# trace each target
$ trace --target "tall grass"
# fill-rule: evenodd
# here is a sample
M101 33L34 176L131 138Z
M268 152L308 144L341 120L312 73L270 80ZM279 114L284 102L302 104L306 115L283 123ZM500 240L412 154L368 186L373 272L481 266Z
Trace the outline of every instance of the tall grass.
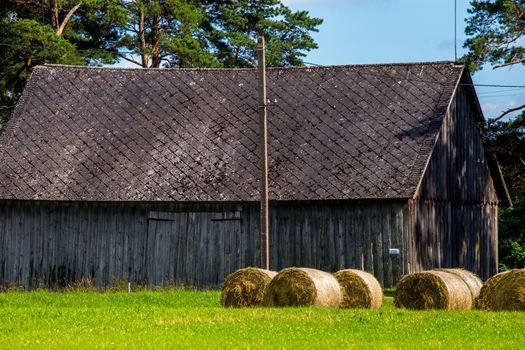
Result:
M135 349L150 348L214 348L218 349L237 348L363 348L488 348L515 349L523 347L525 336L525 313L498 313L478 311L412 311L396 309L389 298L379 311L310 308L258 309L225 309L220 307L218 291L170 291L142 291L133 293L117 292L100 293L92 292L12 292L0 294L0 349L109 348Z

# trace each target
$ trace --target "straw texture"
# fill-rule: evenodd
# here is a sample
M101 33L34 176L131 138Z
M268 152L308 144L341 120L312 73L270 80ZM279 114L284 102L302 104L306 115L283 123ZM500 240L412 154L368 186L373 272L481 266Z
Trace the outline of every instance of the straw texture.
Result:
M273 271L251 267L239 269L226 277L221 294L221 304L225 307L246 307L261 306L264 298L264 292L271 280L277 273Z
M497 274L492 277L485 283L477 300L476 304L477 308L486 310L497 311L525 311L525 269L514 269Z
M435 269L438 271L442 271L454 274L461 278L467 285L471 293L472 300L476 301L474 300L479 296L483 283L479 277L475 274L467 270L458 268L447 268L443 269Z
M331 307L339 307L341 299L341 293L339 285L336 279L332 274L318 270L309 268L297 268L293 267L284 269L277 274L268 285L264 300L264 305L269 306L308 306Z
M471 309L474 303L469 286L458 275L443 271L431 270L430 271L420 272L404 276L399 282L394 295L394 304L398 307L421 310L432 309L444 309L448 310Z
M383 302L383 291L377 279L371 274L362 270L350 269L345 269L339 271L334 274L341 288L342 297L340 307L345 308L363 308L376 309L380 308Z

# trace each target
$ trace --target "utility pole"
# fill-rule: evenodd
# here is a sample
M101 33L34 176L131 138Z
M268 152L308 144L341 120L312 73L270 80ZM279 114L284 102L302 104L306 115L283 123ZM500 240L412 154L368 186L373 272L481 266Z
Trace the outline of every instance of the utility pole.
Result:
M260 199L260 206L261 250L261 264L263 269L269 269L269 224L268 215L269 211L268 200L268 167L267 144L267 107L266 84L265 51L265 43L264 36L259 35L257 47L258 65L258 108L260 120L260 137L261 159Z

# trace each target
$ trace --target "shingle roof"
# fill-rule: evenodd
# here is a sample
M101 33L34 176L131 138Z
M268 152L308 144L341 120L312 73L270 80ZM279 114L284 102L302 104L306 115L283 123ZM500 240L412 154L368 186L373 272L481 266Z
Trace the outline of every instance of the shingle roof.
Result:
M215 70L195 69L145 70L56 66L37 67L0 141L0 198L11 199L148 201L250 201L259 199L259 171L257 85L255 70ZM269 176L270 200L308 200L386 198L409 198L414 195L455 87L464 67L448 62L269 69L267 73L269 106Z

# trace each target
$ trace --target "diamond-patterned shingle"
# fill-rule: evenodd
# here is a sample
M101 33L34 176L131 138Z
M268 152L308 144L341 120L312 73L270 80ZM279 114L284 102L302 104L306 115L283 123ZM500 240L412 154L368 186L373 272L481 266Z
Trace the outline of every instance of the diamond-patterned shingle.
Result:
M37 67L0 141L0 199L168 201L250 201L259 199L257 83L255 70L240 69L205 70L201 69L146 70L57 66ZM364 199L369 198L409 198L414 195L463 67L449 62L431 63L339 66L308 68L276 68L268 70L269 166L270 199L280 200Z

